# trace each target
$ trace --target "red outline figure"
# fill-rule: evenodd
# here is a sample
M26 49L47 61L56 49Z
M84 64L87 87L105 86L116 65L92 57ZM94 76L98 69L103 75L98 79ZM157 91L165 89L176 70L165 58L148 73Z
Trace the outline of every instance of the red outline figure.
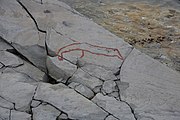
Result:
M83 58L85 54L85 52L90 52L88 53L94 54L100 56L115 57L116 57L121 60L123 60L123 59L122 55L121 55L119 50L115 48L111 48L95 45L94 45L87 43L82 43L76 42L78 43L73 43L65 46L59 49L57 53L58 54L58 58L61 62L63 59L63 54L73 51L80 51L82 52L82 56L81 54L80 58ZM82 44L97 48L99 48L112 51L117 52L117 54L108 54L93 52L89 50L81 48L80 49L80 45L84 45ZM62 50L67 48L70 47L68 50L64 50L64 51ZM70 48L73 47L76 46L78 46L72 49Z

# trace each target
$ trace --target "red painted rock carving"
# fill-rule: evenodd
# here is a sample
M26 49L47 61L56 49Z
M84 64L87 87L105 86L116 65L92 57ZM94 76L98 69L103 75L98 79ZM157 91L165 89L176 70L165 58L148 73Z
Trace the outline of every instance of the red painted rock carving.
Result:
M84 57L86 53L90 53L94 55L100 56L113 57L111 58L115 57L119 59L119 60L123 60L123 58L119 50L116 48L103 47L103 46L94 45L87 43L82 43L77 42L70 44L63 47L59 49L57 53L58 54L58 58L61 62L63 59L64 54L71 53L69 52L75 51L79 51L83 53L81 54L80 58L83 58Z

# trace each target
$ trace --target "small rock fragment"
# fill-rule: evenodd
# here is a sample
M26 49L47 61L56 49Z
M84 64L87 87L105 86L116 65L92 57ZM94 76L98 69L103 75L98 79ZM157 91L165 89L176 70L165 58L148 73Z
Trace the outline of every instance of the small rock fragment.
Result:
M115 91L118 91L116 87L116 83L114 81L108 80L110 81L105 81L103 84L102 88L102 92L104 92L108 94L109 93L111 93Z
M58 118L58 120L68 120L68 118L67 114L62 113Z
M42 104L37 107L32 109L33 115L33 120L56 120L56 119L60 114L61 112L53 107L47 104Z
M81 84L77 86L76 85L75 90L81 94L89 99L93 98L94 96L94 95L93 91L89 88L85 86L84 86Z
M5 108L0 107L0 120L9 120L10 110Z
M69 80L69 82L73 82L80 83L85 86L86 86L91 89L93 89L98 86L100 86L104 83L102 81L95 77L93 77L87 73L80 69L79 69L74 73L73 77Z
M118 120L118 119L114 117L111 115L110 115L104 120Z
M91 100L99 106L106 110L108 112L115 116L117 118L121 120L121 119L124 120L135 120L135 119L132 112L131 111L130 107L125 103L120 101L117 101L115 98L111 97L102 95L104 94L99 93Z
M15 108L14 107L13 103L10 102L4 99L0 96L0 107L11 109Z
M34 94L36 86L30 83L31 82L33 81L34 82L33 80L22 74L18 73L3 73L0 77L0 96L2 96L6 99L7 99L13 103L15 103L15 107L17 110L24 111L29 111L30 109L30 103Z
M58 60L58 57L47 57L46 63L48 71L49 74L52 78L61 80L61 82L66 83L68 79L72 76L77 69L76 65L74 65L65 60L61 61Z
M33 108L37 107L42 103L40 101L32 100L31 107Z
M9 67L7 66L12 67L16 67L23 64L23 61L19 58L11 53L6 51L0 51L0 57L1 55L0 60L0 61L3 65Z
M11 112L11 120L31 120L31 115L25 112L21 112L13 110Z

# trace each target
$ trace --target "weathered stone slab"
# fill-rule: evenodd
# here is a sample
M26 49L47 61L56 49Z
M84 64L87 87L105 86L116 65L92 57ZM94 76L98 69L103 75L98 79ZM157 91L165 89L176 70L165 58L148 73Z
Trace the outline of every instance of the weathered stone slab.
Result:
M34 94L34 93L36 86L32 84L29 83L33 81L33 80L21 74L17 73L3 73L0 77L0 96L1 96L7 100L13 103L15 103L15 107L17 110L24 111L28 111L30 108L30 103Z
M94 96L94 92L89 88L88 87L81 84L77 86L76 85L75 90L81 94L89 99L93 98Z
M13 49L12 46L11 46L7 43L5 39L3 39L0 35L0 50L2 50Z
M0 63L0 69L3 68L4 65Z
M53 78L61 82L66 83L69 78L76 72L77 68L77 66L72 64L67 61L63 60L65 61L62 62L61 63L57 57L49 57L48 55L46 62L47 67L49 75Z
M10 112L10 110L5 108L1 108L0 106L0 120L9 120Z
M46 81L47 75L39 69L28 62L26 61L22 61L25 63L23 65L16 68L13 68L14 70L18 72L23 73L29 76L35 80L37 81L41 81L46 82L47 80Z
M104 83L102 81L95 77L93 77L86 72L82 71L84 70L78 69L74 74L72 77L73 78L70 78L68 82L72 83L71 82L79 83L85 86L86 86L92 90L99 86L100 86Z
M132 106L135 111L136 116L140 119L145 120L143 119L158 120L162 120L166 119L171 120L179 120L180 118L180 84L180 74L163 65L151 58L147 56L135 49L134 49L125 61L121 69L121 81L125 83L126 83L126 89L124 89L121 93L121 98ZM127 87L127 82L129 84Z
M12 110L11 113L11 120L31 120L31 115L27 113L23 112L19 112L19 111Z
M0 107L1 107L9 109L13 109L14 107L13 103L10 102L6 100L0 96Z
M42 104L37 107L32 109L33 115L33 120L56 120L56 119L60 114L61 112L53 107L47 104Z
M58 118L57 120L68 120L68 118L67 114L62 113Z
M107 94L110 93L117 91L118 91L116 87L116 83L113 81L105 81L103 84L102 88L102 92L107 93Z
M114 74L120 69L118 68L113 69L115 70L110 70L104 67L100 66L93 64L95 65L91 64L85 64L82 68L81 66L82 69L91 75L100 79L104 81L111 80L116 80L117 78Z
M6 51L0 51L0 57L1 55L0 60L0 61L4 66L9 67L7 66L12 67L16 67L23 64L23 61L19 58L11 53Z
M55 106L59 109L68 114L68 118L73 119L94 120L103 120L107 115L107 113L98 107L93 103L89 100L79 94L72 89L69 88L62 84L52 85L44 83L41 83L38 88L35 97L35 99L42 100L46 102L50 103Z
M32 108L36 108L37 107L41 104L43 103L39 101L32 100L31 105Z
M109 116L104 120L119 120L111 115Z
M119 101L118 101L114 98L106 96L104 96L100 93L99 93L91 100L99 106L101 107L111 114L115 117L121 120L121 119L124 120L135 120L135 119L131 111L131 110L127 104L123 102Z
M37 67L41 70L45 72L46 72L46 52L44 47L38 45L26 46L22 46L18 44L14 43L12 44L17 51L25 57Z
M44 45L45 35L44 33L39 33L34 22L32 19L22 7L16 0L1 0L0 3L0 5L2 12L0 15L0 36L2 36L6 41L17 43L24 46L27 45L33 45L38 44L43 46Z

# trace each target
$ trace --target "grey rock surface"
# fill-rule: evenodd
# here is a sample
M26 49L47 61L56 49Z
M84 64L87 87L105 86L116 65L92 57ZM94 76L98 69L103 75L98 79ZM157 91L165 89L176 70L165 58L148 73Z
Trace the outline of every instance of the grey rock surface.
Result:
M88 74L89 73L82 71L84 70L78 69L74 74L69 80L70 83L73 82L79 83L85 86L86 86L92 90L99 86L101 86L103 83L101 80Z
M40 101L32 100L31 105L32 108L36 108L37 107L41 104L42 104Z
M31 115L27 113L23 112L19 112L19 111L12 110L11 112L11 116L10 120L31 120Z
M4 40L0 35L0 50L2 50L13 49L12 46L9 45L6 41L7 40Z
M0 60L1 64L2 64L7 67L15 67L19 66L23 64L23 61L16 56L9 52L5 51L0 51L0 57L1 55Z
M61 110L69 115L67 116L71 119L78 119L89 120L93 119L96 120L96 119L100 120L105 118L108 113L107 113L97 106L92 102L84 97L80 95L72 89L71 89L64 85L60 83L56 85L50 85L45 83L41 83L38 88L34 98L38 100L41 100L50 103L55 106L60 110Z
M0 107L9 109L13 109L14 107L13 103L7 100L1 96L0 97Z
M37 107L32 109L33 115L33 120L56 120L56 119L60 114L61 112L53 107L47 104L42 104Z
M104 120L118 120L118 119L114 117L111 115L110 115Z
M94 97L94 93L91 89L87 87L82 85L83 84L81 84L77 86L76 85L75 90L81 94L89 99L93 98Z
M44 47L38 45L26 46L22 46L18 44L14 43L12 44L15 49L21 54L25 57L37 67L41 70L45 72L46 72L46 52Z
M115 91L119 91L116 89L116 83L113 81L106 81L103 83L102 90L103 92L109 94L107 93L111 93Z
M9 120L10 114L10 110L5 108L0 107L0 119L3 120Z
M30 103L34 94L34 93L36 86L32 84L31 84L27 82L32 82L32 80L23 75L19 73L5 73L0 76L0 96L1 96L12 103L14 103L17 110L24 111L29 111L30 107Z
M68 119L68 116L66 114L62 113L58 118L58 120L61 120L66 119L64 120Z
M57 80L58 78L59 80L57 81L60 81L64 83L66 83L69 78L76 72L77 68L76 66L72 64L67 61L59 62L58 58L56 57L47 57L46 62L47 67L49 75L53 78Z
M84 16L64 3L57 0L0 0L0 120L61 120L65 119L78 120L166 120L179 120L180 102L179 86L180 82L180 75L172 70L166 67L149 57L134 49L130 45Z
M179 73L176 72L154 60L135 49L134 49L125 61L121 69L121 81L124 82L129 83L128 87L122 91L121 96L122 100L126 101L127 103L131 104L134 109L136 116L141 119L145 119L151 118L156 120L171 119L176 120L180 119L179 113L180 109L180 103L179 99L180 95L179 90L180 92L179 84L180 86L180 77Z
M100 93L99 93L91 100L99 106L104 109L108 112L114 116L112 117L114 117L121 120L121 119L124 120L135 120L135 119L131 111L131 110L128 105L124 102L118 101L115 99L111 97L105 96Z

